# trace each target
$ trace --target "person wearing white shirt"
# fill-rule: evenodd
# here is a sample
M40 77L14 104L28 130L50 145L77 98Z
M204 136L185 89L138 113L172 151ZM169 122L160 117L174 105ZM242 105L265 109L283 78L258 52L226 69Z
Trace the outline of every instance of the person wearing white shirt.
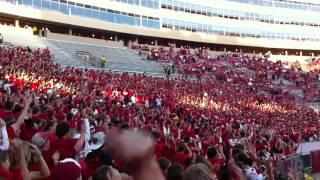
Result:
M1 136L2 142L0 146L0 149L3 150L9 150L9 140L6 128L6 125L4 120L0 118L0 124Z
M135 104L137 100L135 96L133 95L132 94L131 99L132 104Z
M157 107L161 107L162 103L162 99L159 97L157 98L156 99L156 105Z

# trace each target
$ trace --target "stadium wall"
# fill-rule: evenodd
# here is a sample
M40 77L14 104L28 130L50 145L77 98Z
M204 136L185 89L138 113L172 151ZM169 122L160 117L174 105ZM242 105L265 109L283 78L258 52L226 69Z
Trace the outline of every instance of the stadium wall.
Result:
M320 50L320 42L314 41L302 41L277 39L273 40L264 38L239 37L216 35L209 35L202 33L194 33L187 31L176 31L169 29L162 28L159 30L134 26L117 24L83 17L66 15L59 12L35 9L27 6L19 6L1 1L0 3L1 7L7 7L0 9L1 15L9 15L18 19L21 18L32 20L41 21L49 23L54 23L67 26L84 27L127 34L157 38L177 39L178 40L198 42L230 45L247 46L269 48L279 48L307 50ZM141 14L150 15L154 15L157 11L146 8L141 8ZM132 7L120 6L118 5L114 7L120 9L123 8L134 8ZM254 22L248 22L247 26L253 25ZM224 23L226 22L231 23L228 19L227 21L222 21L219 23ZM178 13L177 17L182 17L183 14ZM204 20L210 20L206 17L200 17ZM191 16L186 16L187 18L191 18ZM137 11L136 9L131 11ZM166 10L162 11L166 13ZM215 19L218 21L219 18Z

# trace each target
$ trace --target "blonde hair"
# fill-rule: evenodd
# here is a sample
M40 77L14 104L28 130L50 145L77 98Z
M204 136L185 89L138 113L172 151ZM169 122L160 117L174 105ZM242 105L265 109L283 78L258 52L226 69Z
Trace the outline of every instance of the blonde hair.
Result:
M186 169L183 178L183 180L211 180L212 178L210 170L207 166L201 163L199 163L191 166Z

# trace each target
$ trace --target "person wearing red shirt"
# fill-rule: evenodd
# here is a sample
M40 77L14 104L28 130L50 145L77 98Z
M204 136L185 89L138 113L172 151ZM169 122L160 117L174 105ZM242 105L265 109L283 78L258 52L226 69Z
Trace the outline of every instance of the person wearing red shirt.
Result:
M219 174L221 167L225 165L226 161L226 159L224 155L222 146L218 146L214 147L215 146L210 146L207 151L207 157L210 162L211 163L213 167L212 166L212 170L219 178Z
M176 152L173 158L173 161L176 163L178 163L184 166L185 167L187 167L188 163L187 164L188 159L192 158L192 152L191 150L185 142L182 141L178 143Z
M12 112L14 108L14 102L10 101L6 101L4 104L4 109L0 109L0 118L4 118L3 119L10 116L13 117L15 117L15 114Z
M157 138L157 140L155 144L155 153L156 157L162 157L164 152L165 146L166 148L166 143L162 140L160 139L162 138Z
M84 144L85 140L85 128L83 128L81 129L80 138L78 139L72 139L68 137L70 129L70 125L69 124L65 122L60 122L56 127L56 134L57 138L52 144L50 148L51 153L59 152L60 154L60 159L71 158L75 158L76 154L81 150Z
M28 112L30 105L32 101L32 95L31 97L29 90L28 92L27 90L26 95L24 98L24 107L16 122L15 122L9 126L7 126L8 137L11 139L13 139L20 136L21 129L21 125L23 124L25 119L28 114Z

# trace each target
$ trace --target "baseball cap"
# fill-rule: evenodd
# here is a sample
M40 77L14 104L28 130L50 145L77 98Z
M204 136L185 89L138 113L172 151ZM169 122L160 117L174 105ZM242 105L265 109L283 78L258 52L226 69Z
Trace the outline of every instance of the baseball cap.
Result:
M91 150L95 150L99 148L104 144L105 136L104 132L96 132L96 133L92 135L92 142L89 146L90 151Z
M43 147L46 142L48 138L48 134L44 132L39 132L35 134L34 135L31 140L32 144L36 145L39 148Z
M73 180L77 180L81 175L81 167L79 163L75 160L71 158L66 158L58 163L53 169L51 172L51 174L50 179L55 180L62 179Z

